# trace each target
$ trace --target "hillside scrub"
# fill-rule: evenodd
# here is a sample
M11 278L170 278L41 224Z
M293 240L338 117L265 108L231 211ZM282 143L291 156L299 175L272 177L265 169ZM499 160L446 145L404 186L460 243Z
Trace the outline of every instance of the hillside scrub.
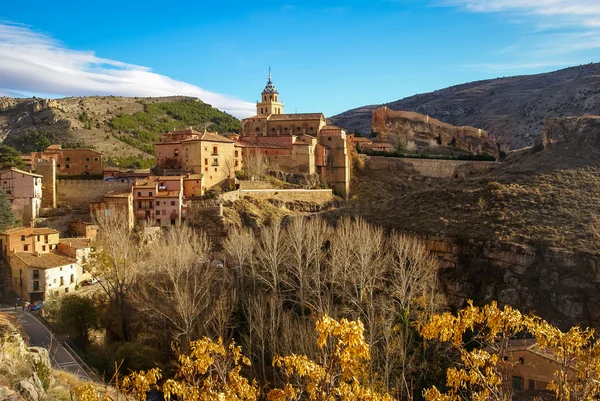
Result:
M154 153L154 143L158 141L161 136L169 131L191 127L205 127L214 132L239 132L242 124L236 118L205 103L193 100L184 100L186 101L144 104L144 110L133 114L120 114L110 119L108 125L118 139L143 151L150 154Z

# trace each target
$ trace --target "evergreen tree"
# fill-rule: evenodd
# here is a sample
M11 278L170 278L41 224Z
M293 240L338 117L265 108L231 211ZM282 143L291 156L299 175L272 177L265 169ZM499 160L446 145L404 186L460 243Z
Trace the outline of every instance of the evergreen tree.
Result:
M4 190L0 189L0 232L6 229L11 227L15 222L14 214L11 205L10 200L8 196Z
M24 168L24 164L22 158L21 160L20 154L17 150L12 147L5 145L0 145L0 169L18 168L20 169Z

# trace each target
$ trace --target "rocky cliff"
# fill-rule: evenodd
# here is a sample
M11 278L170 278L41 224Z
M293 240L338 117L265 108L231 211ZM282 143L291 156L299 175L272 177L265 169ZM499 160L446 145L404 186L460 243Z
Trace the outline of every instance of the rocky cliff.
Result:
M572 116L583 116L587 114L600 114L600 64L594 63L542 74L506 77L461 84L427 93L417 95L385 104L390 109L412 111L431 116L444 122L458 126L471 126L484 129L506 149L517 149L534 144L541 133L547 119L551 117ZM382 105L369 105L346 111L330 118L330 123L366 135L371 132L371 112Z
M550 118L545 125L542 137L542 144L545 147L560 143L586 143L590 146L599 146L600 140L600 116L587 116L584 117Z
M388 141L407 150L426 153L459 154L465 153L474 154L489 154L498 157L498 149L494 140L490 139L486 131L468 126L457 127L419 113L391 110L386 105L373 111L372 116L372 130L380 140Z
M354 198L345 207L327 214L334 219L346 215L360 216L387 229L411 233L427 239L441 262L440 279L452 306L463 306L466 299L472 299L481 304L495 300L518 307L525 311L533 311L561 327L579 323L600 327L600 189L600 164L599 117L551 119L544 130L545 149L541 146L511 153L505 161L485 170L471 169L447 178L427 177L409 164L410 160L386 158L369 158L363 167L357 167L353 191Z
M51 368L50 356L47 349L28 346L26 337L20 329L17 320L0 312L0 399L14 401L68 400L73 398L72 390L74 386L81 384L77 378L65 372L56 371Z

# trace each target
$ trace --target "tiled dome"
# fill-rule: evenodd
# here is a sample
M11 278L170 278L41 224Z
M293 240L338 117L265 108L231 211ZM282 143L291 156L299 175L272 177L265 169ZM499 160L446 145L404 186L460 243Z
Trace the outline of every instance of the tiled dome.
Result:
M277 90L272 82L271 77L271 73L269 70L269 78L266 86L262 93L265 94L278 94Z

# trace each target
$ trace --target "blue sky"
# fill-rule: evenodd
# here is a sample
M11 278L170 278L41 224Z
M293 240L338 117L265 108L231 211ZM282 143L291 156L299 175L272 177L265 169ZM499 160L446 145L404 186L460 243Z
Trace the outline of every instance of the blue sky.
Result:
M0 0L0 93L56 96L106 94L139 96L177 94L194 95L239 117L252 114L253 106L266 82L268 66L273 69L273 80L286 104L286 112L323 112L328 116L362 105L382 103L460 83L495 77L551 71L568 66L600 61L600 0L469 0L257 1L158 1L106 0L102 2L65 1L52 3L36 0L24 2Z

